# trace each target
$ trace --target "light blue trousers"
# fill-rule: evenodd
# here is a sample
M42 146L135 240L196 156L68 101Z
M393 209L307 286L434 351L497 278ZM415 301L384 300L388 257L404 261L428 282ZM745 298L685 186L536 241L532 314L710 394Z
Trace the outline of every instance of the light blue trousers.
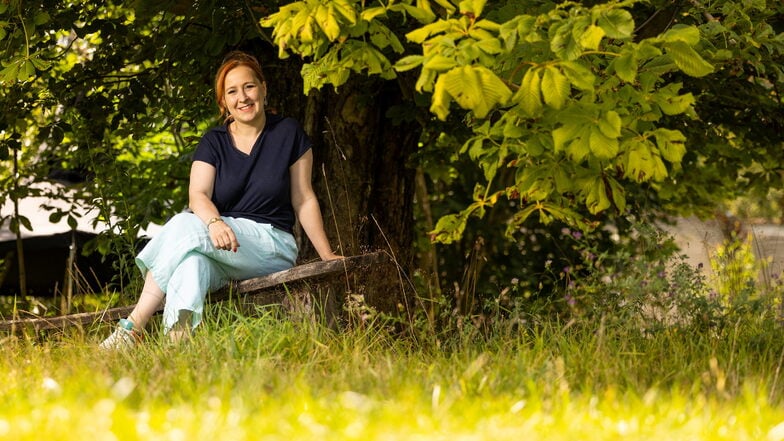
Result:
M236 253L230 250L219 250L213 245L205 225L194 213L179 213L168 221L136 257L136 263L144 276L150 270L154 279L166 296L163 318L164 329L167 333L176 323L183 312L191 313L191 325L195 328L201 321L206 294L225 285L231 280L239 280L257 277L290 268L295 264L298 251L294 237L289 233L266 224L258 223L247 219L227 217L221 217L232 229L240 245Z

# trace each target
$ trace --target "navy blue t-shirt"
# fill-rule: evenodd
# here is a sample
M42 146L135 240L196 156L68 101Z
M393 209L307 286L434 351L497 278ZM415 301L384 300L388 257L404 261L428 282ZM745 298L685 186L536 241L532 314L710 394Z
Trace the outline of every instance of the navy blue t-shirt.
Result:
M310 140L296 120L275 115L267 114L266 126L248 155L235 148L226 125L213 128L202 137L193 156L193 161L203 161L216 167L216 178L213 191L212 200L221 215L249 219L262 223L267 223L285 231L292 232L295 221L295 216L291 203L290 172L288 168L312 147Z

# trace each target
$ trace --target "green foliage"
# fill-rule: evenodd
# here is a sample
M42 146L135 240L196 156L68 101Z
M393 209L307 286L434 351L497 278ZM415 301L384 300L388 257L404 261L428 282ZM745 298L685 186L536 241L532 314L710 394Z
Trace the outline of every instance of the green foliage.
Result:
M0 161L7 165L12 152L18 153L20 185L15 188L10 166L0 166L0 194L4 198L13 195L20 198L35 195L35 182L67 179L67 190L50 196L87 208L99 220L109 224L110 230L82 251L119 255L117 274L119 284L136 273L132 259L138 246L140 229L152 222L161 223L185 206L189 155L203 130L215 122L214 106L208 92L217 57L229 45L237 44L256 23L243 19L244 2L237 3L238 8L226 8L225 2L206 2L184 10L178 2L86 2L66 3L55 0L43 0L36 2L7 2L0 7L1 51L0 93L3 108L14 110L0 115ZM29 230L33 228L25 218L8 219L12 227L18 224ZM54 211L50 219L72 219L73 213Z
M725 240L710 256L710 263L714 271L714 278L713 283L719 297L725 304L730 305L738 303L753 296L759 290L758 281L763 269L754 254L751 234L743 240L737 237Z
M394 31L375 18L386 15L388 11L416 14L415 18L422 20L432 19L432 12L405 4L396 4L392 2L387 6L370 7L358 12L355 0L306 0L292 2L281 7L279 11L261 19L261 26L274 27L272 35L279 49L279 57L286 58L290 49L305 57L312 57L314 61L305 65L302 71L305 95L312 89L319 89L325 84L331 84L337 88L348 80L350 72L365 72L370 75L378 75L389 80L395 76L391 63L383 51L388 48L397 53L403 52L403 46Z
M342 55L362 48L383 51L387 44L396 49L384 52L381 73L386 79L403 72L419 71L414 90L430 97L430 112L443 121L459 106L473 132L462 148L485 172L482 197L442 219L430 234L436 240L449 243L461 237L471 216L484 217L484 211L504 197L518 201L519 211L505 222L510 233L526 223L531 214L540 213L540 222L555 219L581 228L592 227L609 211L623 213L629 208L629 199L641 191L655 193L660 205L670 209L687 198L696 208L714 203L716 197L704 191L689 194L686 189L715 182L716 175L684 173L684 160L689 168L711 166L723 169L722 159L736 147L716 145L709 154L700 144L708 128L715 143L719 133L735 130L726 125L710 125L713 115L695 112L698 101L693 85L733 83L727 71L730 54L753 63L757 72L770 71L760 60L775 60L773 70L779 72L784 39L766 20L775 20L774 12L765 12L765 3L713 2L709 7L697 4L674 25L651 33L639 26L653 11L634 1L586 4L569 2L558 5L542 5L540 13L523 13L502 1L491 6L482 1L438 2L405 0L386 4L345 0L338 3L314 1L292 3L261 22L273 28L273 36L282 56L295 53L306 58L306 91L331 83L336 87L346 81L349 71L373 73ZM369 43L366 33L374 24L406 36L407 46L388 35ZM780 98L763 89L782 81L767 74L753 94L774 104ZM500 167L517 170L514 182L500 182L494 178ZM775 140L758 151L781 151ZM736 183L726 177L720 188L730 190ZM743 52L755 47L765 47L764 54ZM724 94L713 88L715 99ZM770 168L778 163L767 159Z

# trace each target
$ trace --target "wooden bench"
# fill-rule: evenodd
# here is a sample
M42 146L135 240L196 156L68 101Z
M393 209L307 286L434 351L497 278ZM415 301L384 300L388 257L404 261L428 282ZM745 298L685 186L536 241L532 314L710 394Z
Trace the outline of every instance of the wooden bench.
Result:
M313 262L299 265L289 269L257 278L233 282L224 288L209 294L207 302L217 302L231 299L243 299L247 303L264 305L284 302L288 284L304 282L319 283L326 281L334 285L338 283L347 285L345 291L352 291L351 281L361 279L359 272L367 273L381 266L391 267L392 260L388 253L381 251L354 256L338 260ZM83 326L103 322L112 322L128 316L136 305L129 305L92 312L78 313L53 317L42 317L20 318L0 322L0 332L9 332L13 333L29 330L35 331L61 329L70 326ZM162 304L156 312L164 310ZM325 299L316 299L317 302Z

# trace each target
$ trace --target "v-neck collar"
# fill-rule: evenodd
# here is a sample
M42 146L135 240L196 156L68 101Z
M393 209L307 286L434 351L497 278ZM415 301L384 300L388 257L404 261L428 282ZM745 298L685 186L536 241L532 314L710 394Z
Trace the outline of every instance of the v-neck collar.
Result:
M266 118L265 127L260 133L254 141L249 152L246 153L239 149L236 145L233 137L229 130L229 124L235 121L230 121L220 126L220 127L227 137L230 145L233 151L242 156L248 158L254 156L261 148L262 142L266 135L277 123L283 119L281 115L267 113Z

